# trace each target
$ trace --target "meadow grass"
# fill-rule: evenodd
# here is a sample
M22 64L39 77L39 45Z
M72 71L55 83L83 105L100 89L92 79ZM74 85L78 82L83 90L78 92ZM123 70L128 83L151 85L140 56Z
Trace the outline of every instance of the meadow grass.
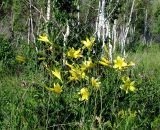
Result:
M101 69L106 73L101 82L101 89L97 91L92 90L92 94L88 101L86 102L79 101L76 93L79 92L74 88L79 86L79 84L68 84L71 86L62 92L64 94L58 95L48 91L43 87L38 84L41 82L45 82L43 78L42 69L29 69L32 67L30 65L17 75L16 74L12 75L4 74L6 75L1 75L0 82L0 97L1 101L0 106L0 129L5 130L49 130L56 129L73 130L71 129L80 130L88 130L92 129L103 130L144 130L148 129L159 130L160 128L160 69L160 50L158 45L154 45L150 47L140 50L135 53L129 51L127 59L133 61L137 64L134 69L128 72L128 73L132 79L135 79L137 91L134 93L130 93L126 94L122 91L120 91L119 87L122 81L117 81L117 74L113 72L114 73L108 73L112 70ZM97 70L93 70L92 73L95 75L103 73L101 72L97 72Z

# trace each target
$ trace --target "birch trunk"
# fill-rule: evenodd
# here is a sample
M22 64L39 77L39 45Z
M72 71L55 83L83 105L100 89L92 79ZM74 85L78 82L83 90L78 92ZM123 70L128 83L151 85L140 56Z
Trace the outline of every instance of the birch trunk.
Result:
M120 30L120 37L121 51L121 55L125 56L125 49L124 46L125 48L124 41L125 33L125 29L124 25L121 25Z
M105 39L108 38L110 39L111 37L111 30L109 21L106 19L105 18L105 7L106 1L104 0L99 0L99 4L98 15L96 23L96 32L99 42L101 38L103 43L102 45L102 49L104 47L105 43ZM107 44L108 46L109 52L108 56L109 54L109 59L112 63L112 44L110 43L112 41L108 40L110 42Z
M113 52L114 52L116 48L117 36L117 20L114 20L114 24L112 29L112 33L113 47Z
M64 44L66 42L68 37L70 33L70 30L68 21L67 19L66 26L66 31L64 35L63 34L64 38Z
M132 16L135 3L135 0L133 0L131 9L128 23L126 25L124 36L123 40L121 44L122 44L121 53L124 58L125 56L125 45L128 33L130 28L130 24Z
M99 0L99 6L98 11L98 15L96 23L96 33L99 41L101 37L101 35L100 37L101 33L101 18L102 20L101 16L102 18L101 5L101 0Z
M48 0L47 5L47 15L45 16L47 16L46 20L49 21L50 19L51 7L51 0Z
M34 30L33 27L34 29L33 24L32 11L32 0L29 0L29 4L30 8L29 10L30 12L30 16L28 20L28 44L30 44L30 41L34 43L35 44L35 48L38 53L38 49L36 45L36 44L35 40L36 42L35 38L36 39L34 34Z
M105 20L104 16L105 12L104 13L105 7L105 0L102 0L101 9L101 23L100 28L102 28L102 36L103 46L101 47L104 47L105 41L105 34L106 33L105 29L106 31L105 26Z
M108 44L107 42L108 46L109 55L108 53L109 57L109 59L112 63L112 52L113 54L112 50L112 46L110 38L111 40L111 27L109 21L107 19L106 26L106 38L108 38ZM104 44L105 44L105 43L104 42Z
M30 12L30 16L28 22L28 43L29 45L31 41L32 42L35 44L35 48L37 52L38 50L38 49L36 45L35 39L34 31L33 27L34 28L33 24L32 11L32 0L29 0Z
M80 25L80 10L79 12L80 6L80 2L82 1L79 1L77 6L77 10L78 10L77 14L78 26Z
M63 45L63 65L65 65L66 58L65 55L66 44L68 37L70 33L70 30L68 21L67 19L66 27L66 31L64 35L63 33L64 38Z

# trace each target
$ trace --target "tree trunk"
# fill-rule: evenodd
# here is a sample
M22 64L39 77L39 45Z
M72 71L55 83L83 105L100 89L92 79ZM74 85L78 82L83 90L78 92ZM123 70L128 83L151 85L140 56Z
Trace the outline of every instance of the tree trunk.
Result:
M122 43L121 53L124 58L125 56L125 45L128 33L130 28L130 24L132 16L135 3L135 0L133 0L131 9L128 23L126 25L124 33L124 37L122 42L121 45Z
M28 43L29 45L31 41L32 42L35 44L35 48L37 52L38 50L38 49L36 45L34 32L33 25L32 12L32 0L29 1L30 7L30 15L28 21Z
M46 20L49 21L50 19L51 7L51 0L48 0L47 5L47 16Z
M114 24L112 29L112 33L113 47L113 52L114 52L116 48L117 36L117 20L114 20Z

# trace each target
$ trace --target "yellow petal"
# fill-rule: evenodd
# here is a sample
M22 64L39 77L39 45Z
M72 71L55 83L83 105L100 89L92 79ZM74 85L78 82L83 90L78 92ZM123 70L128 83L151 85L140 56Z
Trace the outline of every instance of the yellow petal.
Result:
M56 70L52 71L52 74L56 77L62 81L60 71L58 69L54 69Z
M16 60L20 62L25 62L26 60L27 59L23 56L18 55L17 57L16 55Z

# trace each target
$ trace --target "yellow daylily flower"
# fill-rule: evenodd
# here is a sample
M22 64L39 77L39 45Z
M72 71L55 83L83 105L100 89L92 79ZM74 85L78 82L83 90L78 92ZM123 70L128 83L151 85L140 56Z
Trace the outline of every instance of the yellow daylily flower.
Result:
M95 38L93 36L90 41L88 38L89 37L86 37L86 41L84 40L80 41L83 42L81 43L85 45L81 48L83 49L86 48L90 51L92 48L93 44L95 40Z
M56 70L52 71L52 74L60 80L62 81L61 74L59 70L58 69L54 69Z
M82 71L78 68L73 68L75 69L71 69L69 72L71 75L69 78L70 81L73 81L74 79L74 81L86 78L86 76L85 72Z
M85 71L86 70L94 67L94 65L91 59L87 60L89 61L85 61L83 62L81 67L82 71Z
M27 59L23 56L18 55L17 57L16 55L16 60L20 62L25 62L26 60Z
M128 77L122 77L122 80L124 84L120 86L121 89L127 92L125 93L127 94L129 90L133 92L137 89L134 87L135 82L130 80L130 78Z
M81 50L82 49L75 50L73 47L71 48L70 49L67 53L67 56L73 58L78 58L83 57Z
M69 67L70 67L70 68L69 72L71 76L69 76L69 81L74 81L82 79L87 78L87 77L85 73L80 67L79 65L75 64L76 65L71 65L66 62L65 64Z
M104 57L101 57L101 61L99 61L100 64L108 67L111 63L109 60Z
M88 88L84 87L85 88L82 88L78 94L82 94L81 95L80 101L88 100L89 98L89 94L90 96Z
M61 86L57 83L58 84L54 84L53 88L46 87L47 91L48 90L59 94L63 91Z
M118 56L116 60L114 60L114 64L113 68L121 70L125 68L126 66L127 68L127 64L124 59L124 58Z
M49 40L46 34L45 33L41 35L40 35L38 39L40 41L47 43L52 44Z
M95 79L93 76L91 79L91 85L95 88L99 88L101 84L102 83L97 80L99 79Z
M69 81L73 81L74 79L74 81L79 80L79 75L76 71L76 70L73 69L68 72L72 75L68 77L69 79Z

